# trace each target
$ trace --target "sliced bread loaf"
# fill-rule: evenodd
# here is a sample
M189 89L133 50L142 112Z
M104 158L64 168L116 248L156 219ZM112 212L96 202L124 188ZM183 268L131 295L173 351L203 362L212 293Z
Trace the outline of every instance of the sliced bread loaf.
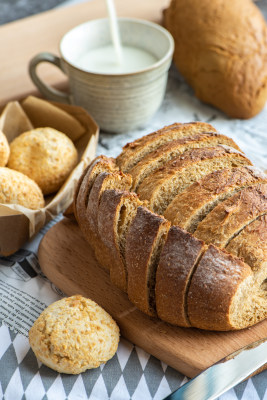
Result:
M183 123L176 123L165 127L157 131L145 136L125 145L121 154L117 157L116 162L120 169L124 172L128 172L132 168L143 158L148 154L153 151L158 147L170 141L174 140L204 132L217 132L215 128L207 123L199 122Z
M155 293L156 293L156 308L159 318L172 324L187 327L191 326L187 314L187 293L192 274L205 247L203 242L195 238L189 233L176 226L172 226L169 231L167 239L162 251L157 269Z
M200 179L204 176L214 171L222 169L246 165L251 165L251 162L242 154L234 149L221 145L214 147L200 148L189 150L157 170L146 178L139 187L137 192L142 200L148 200L150 209L159 214L163 213L176 195L180 193L193 183Z
M257 185L255 184L267 182L267 176L259 170L250 166L248 167L240 167L236 168L219 170L205 176L203 178L191 185L181 193L176 196L166 209L164 216L174 225L178 225L183 228L192 233L195 231L198 225L215 206L235 193L248 186Z
M128 274L128 280L127 291L130 301L138 307L142 311L151 316L156 316L155 301L155 293L156 271L161 251L167 236L168 231L170 227L170 222L143 207L139 207L136 215L129 229L126 241L126 251L125 256Z
M126 236L129 225L135 216L138 207L144 204L144 203L140 201L135 193L125 191L109 190L105 190L100 200L98 216L98 232L104 244L109 250L110 278L112 283L113 283L123 291L127 291L127 271L125 261L125 256Z
M234 141L226 136L222 135L212 132L210 132L175 140L172 141L160 146L154 151L149 154L138 163L131 169L129 171L133 178L133 190L137 190L142 181L149 175L157 169L165 164L169 161L178 156L187 150L194 148L210 147L219 144L224 144L237 149L239 151L240 151L239 147L235 143Z
M223 248L227 246L228 244L244 227L252 222L260 216L267 213L267 184L259 184L255 186L246 188L237 193L216 206L202 221L198 226L194 234L198 238L205 241L207 244L211 243L218 247Z
M210 245L202 257L191 280L187 298L188 310L188 316L191 326L209 330L219 330L224 331L229 330L242 329L252 325L267 317L266 300L263 296L264 291L260 289L262 282L266 277L267 269L266 263L260 274L254 274L250 267L240 259L212 245Z

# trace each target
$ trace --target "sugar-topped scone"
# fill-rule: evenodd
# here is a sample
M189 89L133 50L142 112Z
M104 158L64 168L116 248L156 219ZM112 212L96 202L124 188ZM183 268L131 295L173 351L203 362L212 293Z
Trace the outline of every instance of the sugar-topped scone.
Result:
M74 374L78 374L88 369L95 368L112 358L117 350L119 339L119 329L116 323L108 313L94 302L79 295L75 295L55 302L46 308L35 322L29 332L29 342L37 358L43 363L49 367L61 373Z
M45 204L43 195L41 190L37 184L31 179L25 175L17 171L10 169L6 167L0 167L0 203L5 204L18 204L30 209L38 209L44 207Z
M78 156L77 151L72 141L63 133L48 127L34 129L26 132L20 135L11 142L10 147L10 155L8 163L8 167L21 172L33 179L40 187L44 195L52 193L58 190L64 182L78 161Z
M0 131L0 167L2 167L6 166L9 157L10 151L9 145L6 137L3 132Z

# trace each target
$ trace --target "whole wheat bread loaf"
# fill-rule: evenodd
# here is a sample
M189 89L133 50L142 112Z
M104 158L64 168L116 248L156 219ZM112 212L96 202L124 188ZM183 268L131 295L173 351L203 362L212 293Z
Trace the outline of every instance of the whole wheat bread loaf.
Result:
M266 240L267 236L266 211L266 176L253 168L251 163L235 144L230 147L219 144L212 147L203 146L215 137L222 138L210 124L196 122L187 124L176 123L128 144L116 160L99 156L84 172L77 186L74 199L75 216L88 243L95 249L99 263L109 269L111 281L117 286L128 293L130 300L145 313L175 325L212 330L231 330L247 328L267 317L267 283ZM135 193L135 182L131 188L131 172L134 181L139 174L142 182ZM154 213L157 211L161 213L166 209L164 217ZM172 158L176 151L182 153ZM146 177L142 178L143 170Z

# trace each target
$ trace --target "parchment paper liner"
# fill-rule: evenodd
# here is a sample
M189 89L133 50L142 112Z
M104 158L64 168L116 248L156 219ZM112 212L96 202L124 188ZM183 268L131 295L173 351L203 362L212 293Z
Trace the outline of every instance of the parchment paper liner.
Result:
M46 203L44 208L37 210L31 210L21 206L12 204L0 204L0 254L6 256L13 253L17 250L30 238L34 235L48 222L61 212L68 208L72 202L74 190L77 182L83 170L95 156L96 149L98 141L99 130L97 124L83 108L52 102L29 96L20 103L16 101L9 102L4 109L0 117L0 128L10 142L17 136L26 131L37 127L48 126L59 130L65 133L73 140L78 152L79 158L79 162L61 188L55 195L45 197Z

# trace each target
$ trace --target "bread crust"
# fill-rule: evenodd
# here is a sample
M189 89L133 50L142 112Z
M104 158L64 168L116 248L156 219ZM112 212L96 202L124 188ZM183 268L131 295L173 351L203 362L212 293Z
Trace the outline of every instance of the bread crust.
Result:
M158 147L157 149L149 154L132 168L129 171L133 178L133 190L137 190L139 186L146 177L165 164L176 157L179 156L186 151L193 148L211 147L218 144L223 144L234 148L239 151L240 151L239 147L234 142L234 141L226 136L212 132L208 133L198 134L180 139L174 140Z
M196 327L209 330L219 330L223 331L228 330L239 329L240 327L232 325L230 312L231 304L236 294L238 288L246 279L252 275L250 267L239 259L219 249L212 245L210 245L203 255L192 278L189 288L187 300L188 308L188 317L192 327Z
M191 277L199 259L204 249L204 242L195 238L189 233L176 226L172 226L168 232L168 236L162 251L157 269L156 282L156 307L159 318L172 324L187 327L191 327L187 314L187 292Z
M102 155L95 158L83 172L77 184L74 196L74 213L81 230L85 236L86 239L87 233L89 229L88 222L86 215L87 206L91 189L96 178L100 173L106 171L111 172L117 170L116 164L114 159Z
M211 243L218 247L223 248L229 243L231 239L239 233L244 227L252 222L260 216L267 213L267 184L259 184L255 186L246 188L216 206L200 224L194 234L198 238L205 241L207 244Z
M106 190L103 194L99 205L98 222L98 230L104 244L109 250L110 274L110 278L113 283L123 291L127 291L127 271L124 258L120 246L120 238L118 233L118 229L121 211L123 207L127 207L127 200L132 203L133 206L137 207L142 205L135 193L125 191L111 190Z
M187 151L157 170L145 179L139 187L137 192L142 200L148 200L150 205L150 209L160 214L163 213L175 196L191 184L210 172L230 166L243 165L251 165L251 163L245 156L234 149L221 145L214 147L192 149ZM184 179L187 174L187 180ZM215 165L211 165L214 161ZM200 168L202 163L202 171ZM212 167L209 169L209 164Z
M162 145L173 140L189 136L202 132L217 132L215 128L211 125L207 123L201 122L191 122L189 123L176 123L172 124L150 134L144 136L132 142L125 145L121 154L117 157L116 162L120 169L124 172L128 172L132 168L143 158L148 154L153 151L161 145Z
M220 109L230 116L236 118L251 118L263 108L267 98L267 27L263 16L257 6L250 0L233 0L229 3L222 0L201 0L201 7L198 0L172 0L164 15L166 27L174 37L175 44L174 61L178 69L192 88L199 99Z
M241 259L245 262L251 267L254 272L262 268L267 261L267 213L254 221L250 224L245 227L237 236L232 239L226 247L226 250L233 255Z
M106 269L110 271L110 250L105 244L102 239L102 235L98 232L98 220L99 206L103 192L114 188L118 190L128 190L131 188L132 180L131 176L123 174L121 171L116 171L112 172L102 172L97 176L91 189L86 210L86 220L88 221L86 237L90 237L90 243L94 250L96 258L101 266Z
M128 280L127 291L130 301L138 307L142 311L151 316L156 316L155 301L155 280L160 252L170 227L170 222L143 207L139 207L136 215L129 229L126 242L126 262L128 274Z
M236 168L219 170L205 176L201 179L190 186L184 191L176 196L165 211L164 216L171 221L173 225L178 225L183 228L192 233L196 230L197 226L214 207L220 202L231 196L236 192L248 186L257 185L255 184L267 182L267 176L261 171L253 167L247 166L249 167L240 167Z

